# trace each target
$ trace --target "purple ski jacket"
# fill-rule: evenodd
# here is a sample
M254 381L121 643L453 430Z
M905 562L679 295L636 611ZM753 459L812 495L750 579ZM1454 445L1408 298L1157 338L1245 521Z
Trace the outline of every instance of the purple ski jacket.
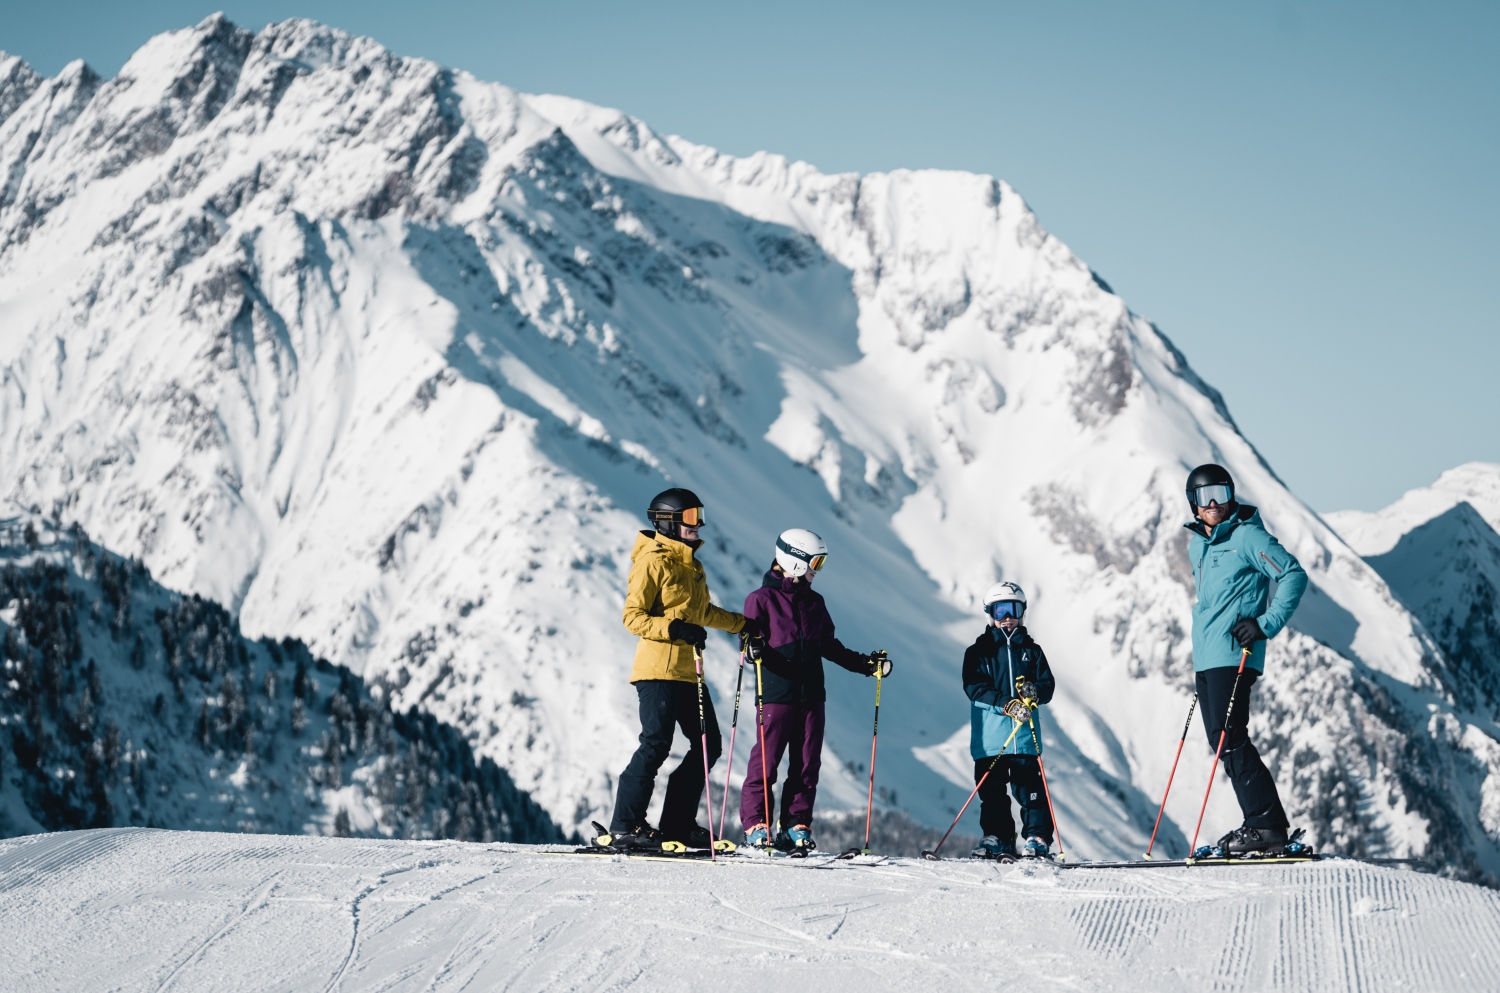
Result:
M768 631L767 646L762 662L763 703L820 703L826 700L822 660L826 659L850 671L869 676L871 672L868 657L847 648L835 636L833 623L822 597L806 583L796 583L772 570L766 573L762 586L747 595L743 613L748 618L761 621Z

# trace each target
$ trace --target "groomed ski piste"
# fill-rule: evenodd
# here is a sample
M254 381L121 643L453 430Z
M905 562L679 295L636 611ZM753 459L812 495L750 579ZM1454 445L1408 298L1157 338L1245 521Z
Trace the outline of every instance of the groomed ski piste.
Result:
M1004 865L961 859L803 859L670 862L572 856L570 848L110 829L35 836L0 842L0 930L7 938L0 990L280 991L637 990L670 991L814 989L822 993L892 990L1309 990L1494 990L1500 987L1500 892L1413 871L1341 860L1291 865L1069 871L1039 861Z

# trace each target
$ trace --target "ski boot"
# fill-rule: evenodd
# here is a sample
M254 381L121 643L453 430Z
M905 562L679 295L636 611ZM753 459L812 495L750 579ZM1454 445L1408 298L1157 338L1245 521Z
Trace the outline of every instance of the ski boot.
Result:
M766 850L772 848L768 826L764 824L758 824L751 827L746 833L744 843L745 847Z
M1034 836L1026 839L1021 849L1021 856L1028 858L1051 858L1050 845L1039 837Z
M804 857L816 848L808 824L797 824L788 829L784 829L777 840L776 847L786 852L792 857Z
M660 832L644 824L640 824L621 832L611 833L603 832L594 840L597 845L622 851L664 851L669 843Z
M1013 841L1004 840L994 835L986 835L977 847L972 850L971 856L975 858L990 859L1005 863L1014 862L1016 855Z
M1225 857L1272 857L1282 854L1285 850L1289 839L1286 829L1258 828L1242 826L1220 838L1216 846Z

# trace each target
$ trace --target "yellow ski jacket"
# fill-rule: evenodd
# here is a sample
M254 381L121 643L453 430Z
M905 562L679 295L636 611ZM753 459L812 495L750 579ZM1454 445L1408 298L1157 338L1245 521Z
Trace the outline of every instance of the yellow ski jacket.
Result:
M685 543L658 535L655 531L641 531L631 552L632 563L622 620L628 631L640 637L629 681L656 680L697 681L692 647L685 642L669 640L668 627L673 618L737 634L744 627L745 617L712 604L703 566L695 558L694 549Z

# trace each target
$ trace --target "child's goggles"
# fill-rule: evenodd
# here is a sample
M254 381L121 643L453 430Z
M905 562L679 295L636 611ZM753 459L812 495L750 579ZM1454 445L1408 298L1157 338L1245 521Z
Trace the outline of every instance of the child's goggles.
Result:
M1212 503L1216 503L1221 507L1229 505L1233 498L1233 486L1225 484L1210 484L1195 488L1192 492L1193 501L1195 506L1201 508L1207 507Z
M1025 609L1024 605L1018 601L1005 600L993 603L988 607L988 612L993 619L998 620L1008 617L1021 618Z

